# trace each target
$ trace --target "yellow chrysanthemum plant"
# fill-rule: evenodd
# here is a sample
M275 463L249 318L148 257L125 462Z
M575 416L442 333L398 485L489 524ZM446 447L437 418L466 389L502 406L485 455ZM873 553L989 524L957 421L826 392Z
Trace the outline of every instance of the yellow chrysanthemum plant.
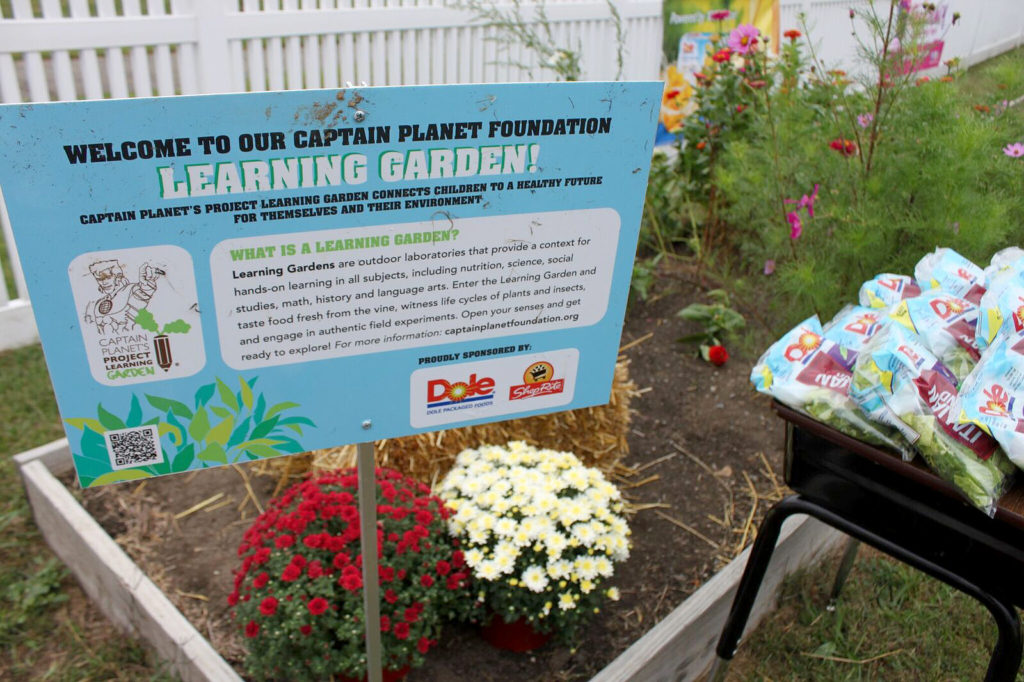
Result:
M439 494L452 512L447 520L450 533L459 539L478 588L477 597L487 611L508 623L524 620L540 633L554 633L564 641L572 641L579 627L599 610L604 598L618 599L618 589L607 584L614 574L614 564L629 558L629 528L622 514L623 504L619 490L597 469L584 466L573 453L536 448L518 440L503 446L488 446L464 450L440 485Z

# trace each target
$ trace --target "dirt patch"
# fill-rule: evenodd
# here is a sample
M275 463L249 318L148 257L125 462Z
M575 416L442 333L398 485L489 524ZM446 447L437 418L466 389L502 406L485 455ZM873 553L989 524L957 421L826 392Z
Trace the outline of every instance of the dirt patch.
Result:
M575 650L551 645L529 654L512 654L489 647L471 626L450 626L424 666L408 675L411 682L438 682L456 679L519 681L589 679L676 607L752 540L758 519L781 493L782 423L770 413L767 400L752 391L748 379L753 359L735 355L723 368L707 364L676 339L694 330L675 313L693 300L702 300L702 290L683 267L663 265L651 298L630 308L621 341L632 378L641 391L629 436L630 454L615 479L631 502L632 558L617 567L614 582L623 594L620 601L606 603ZM257 511L253 497L263 505L269 498L275 483L244 468L225 468L82 492L83 504L155 581L226 659L240 668L243 652L226 604L237 562L234 549Z

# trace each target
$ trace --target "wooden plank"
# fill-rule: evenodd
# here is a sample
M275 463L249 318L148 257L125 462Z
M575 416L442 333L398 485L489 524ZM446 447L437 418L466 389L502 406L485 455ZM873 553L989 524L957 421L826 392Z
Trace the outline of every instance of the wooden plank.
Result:
M15 466L19 468L33 461L40 461L53 475L60 475L73 469L73 464L68 440L65 438L56 440L46 444L18 454L13 457Z
M37 525L51 548L67 565L90 598L119 629L137 634L150 643L175 673L187 682L207 682L211 680L238 681L242 680L202 636L89 515L51 473L39 458L25 464L20 470Z
M748 548L693 594L650 631L595 676L590 682L652 682L697 680L705 673L715 657L715 647L750 552ZM813 518L800 516L790 518L784 523L776 549L761 586L747 625L747 633L772 609L783 579L789 574L818 560L846 536Z

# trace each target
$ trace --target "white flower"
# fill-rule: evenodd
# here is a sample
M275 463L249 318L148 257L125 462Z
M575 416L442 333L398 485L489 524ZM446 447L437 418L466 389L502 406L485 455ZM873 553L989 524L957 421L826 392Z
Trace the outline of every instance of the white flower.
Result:
M620 598L620 593L618 587L611 587L606 590L606 596L613 601L618 601Z
M560 559L549 563L547 569L547 573L552 578L558 580L568 577L572 571L573 565L568 561Z
M491 581L496 580L501 574L501 572L494 561L485 561L478 566L475 570L476 576L481 579Z
M577 558L574 562L573 567L576 573L584 580L590 580L594 578L598 575L597 567L594 558L588 555Z
M467 550L464 554L464 558L466 562L471 568L476 569L484 562L484 553L480 550L475 548Z
M614 572L614 568L612 562L608 560L605 556L598 556L594 558L595 567L598 574L603 577L611 577Z
M563 611L575 608L576 603L572 595L567 593L564 593L559 596L558 607Z
M513 519L505 517L506 518L500 518L495 524L494 530L497 535L503 537L510 537L514 535L517 529L517 524Z
M549 583L549 579L545 573L544 569L538 566L530 566L527 570L523 572L521 579L523 584L529 589L534 592L541 592L546 588Z

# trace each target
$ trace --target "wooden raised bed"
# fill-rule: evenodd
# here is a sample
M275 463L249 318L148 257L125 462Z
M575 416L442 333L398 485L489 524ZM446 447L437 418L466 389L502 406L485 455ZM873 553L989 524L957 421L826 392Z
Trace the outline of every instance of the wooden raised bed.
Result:
M53 551L65 562L86 593L115 625L146 640L185 682L242 680L235 671L87 512L55 476L71 470L72 462L67 440L59 440L15 456L38 527ZM704 673L713 659L715 643L746 562L748 548L591 680L597 682L692 680ZM800 517L787 521L749 622L751 629L771 608L784 576L816 561L843 537L838 532L810 518Z

